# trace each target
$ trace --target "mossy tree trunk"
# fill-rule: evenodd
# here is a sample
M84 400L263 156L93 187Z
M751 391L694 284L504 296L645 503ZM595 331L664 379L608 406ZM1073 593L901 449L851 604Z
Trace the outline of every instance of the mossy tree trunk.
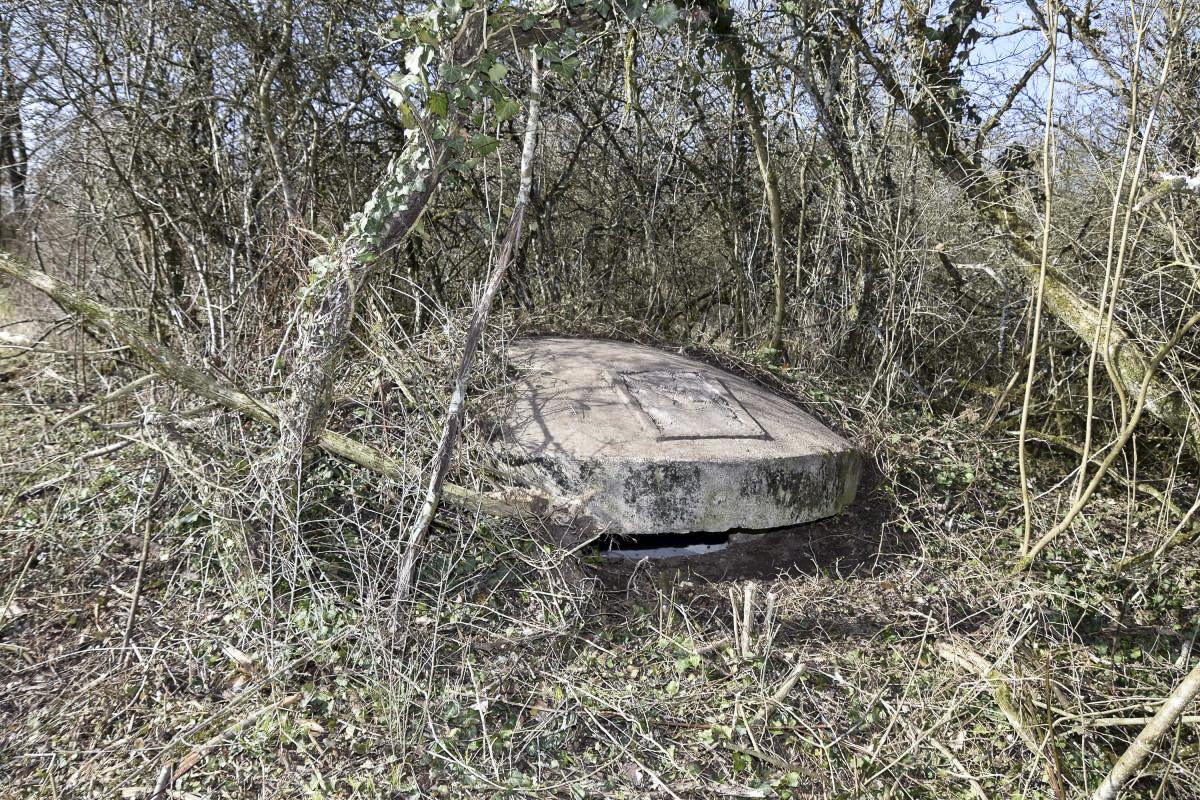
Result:
M283 400L279 405L280 437L276 451L281 477L298 469L306 446L326 428L333 383L340 370L358 295L379 257L405 240L430 202L442 173L456 155L448 140L460 139L465 115L456 100L463 87L478 78L477 67L489 55L552 41L581 20L573 13L554 8L545 12L497 11L479 8L464 12L437 4L426 16L433 25L422 25L421 36L435 35L439 45L415 46L411 52L424 54L410 67L409 82L421 90L426 109L413 109L410 98L397 91L397 101L403 115L412 120L409 139L401 152L392 159L383 178L362 210L353 216L339 245L330 254L313 259L308 283L302 291L302 306L291 372L284 382ZM447 78L442 86L429 87L426 74L436 71L443 76L458 74L457 84ZM586 4L572 3L581 13L586 13Z

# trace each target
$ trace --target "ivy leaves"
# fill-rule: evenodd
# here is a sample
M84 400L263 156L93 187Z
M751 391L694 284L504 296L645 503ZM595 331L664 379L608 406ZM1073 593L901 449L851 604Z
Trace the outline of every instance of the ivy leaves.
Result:
M500 140L491 133L518 115L522 106L509 86L510 66L499 49L474 50L458 45L464 35L479 36L478 22L500 33L491 40L483 36L483 44L505 49L509 43L505 31L530 30L537 26L557 33L538 47L538 55L550 70L565 80L574 80L580 67L578 36L573 28L563 26L554 16L559 10L577 11L586 6L605 19L616 12L631 21L644 18L661 31L678 23L680 13L670 0L545 0L519 6L506 0L484 12L478 0L431 0L423 13L396 15L381 34L404 47L403 69L388 78L388 92L405 129L421 132L408 138L405 148L390 161L385 177L364 206L351 220L349 234L358 245L349 260L368 263L390 220L421 205L428 181L436 181L436 174L446 169L465 173L499 148ZM336 270L331 260L314 264L314 274L326 277ZM459 51L472 53L469 57L454 54Z
M553 1L530 7L518 7L506 2L486 13L476 7L480 0L432 0L424 13L396 16L382 33L405 48L403 69L388 78L388 92L404 127L421 133L409 136L403 149L393 157L382 180L361 210L352 217L348 231L350 252L314 261L315 284L326 284L342 263L368 263L374 259L377 245L387 235L396 218L418 214L443 169L465 173L499 148L500 140L490 132L517 116L522 106L510 87L510 65L500 48L509 46L509 36L496 35L492 50L460 46L461 36L480 36L479 22L502 33L519 28L526 31L538 24L559 34L539 47L539 56L552 71L566 79L574 78L579 64L577 35L573 29L564 27L550 16L561 6ZM566 0L566 8L589 4L597 0ZM673 8L670 12L657 11L660 23L673 18Z
M659 3L650 9L648 16L649 21L662 32L674 25L679 16L678 11L673 3Z
M631 21L636 21L644 17L660 30L666 30L676 23L679 17L679 13L674 3L668 1L657 3L648 9L645 0L611 0L611 3L606 0L600 0L596 5L595 11L604 19L609 19L614 12Z
M487 68L486 73L490 82L494 84L501 84L508 71L507 67L502 61L496 60L491 66Z

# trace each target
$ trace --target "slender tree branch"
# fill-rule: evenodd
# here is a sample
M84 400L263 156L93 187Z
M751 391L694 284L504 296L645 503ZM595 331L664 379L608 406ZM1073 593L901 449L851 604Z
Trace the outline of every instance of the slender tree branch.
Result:
M529 105L520 168L519 184L508 231L503 241L498 259L474 312L466 337L463 354L455 376L454 388L436 453L433 460L424 502L417 518L409 529L397 580L397 600L406 597L411 589L415 568L431 523L442 498L445 480L461 429L466 397L466 386L491 308L504 277L517 252L532 185L532 176L541 94L540 68L536 50L530 50L531 80L529 92Z

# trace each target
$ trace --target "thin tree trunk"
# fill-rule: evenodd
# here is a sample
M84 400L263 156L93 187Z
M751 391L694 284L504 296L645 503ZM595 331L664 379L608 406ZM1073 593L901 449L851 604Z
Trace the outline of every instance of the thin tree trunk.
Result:
M280 407L280 436L274 456L277 479L282 480L300 473L305 446L326 427L334 378L342 361L359 291L377 258L408 236L433 196L447 149L436 144L425 129L411 131L403 149L391 159L384 176L361 211L353 215L343 240L334 253L313 259L307 285L302 291L302 315L295 345L292 370L284 382L284 392ZM475 55L485 37L487 15L482 9L465 13L457 35L440 51L440 60L449 65L459 65ZM455 126L455 118L445 120L447 130Z
M22 91L17 82L10 59L11 37L11 22L6 21L0 29L0 172L10 191L13 212L18 215L26 211L26 185L28 170L28 154L24 135L21 109Z
M305 293L306 314L300 327L292 371L284 382L284 398L280 405L280 436L275 455L281 467L298 469L304 447L324 430L335 374L341 362L359 290L378 255L405 237L419 219L437 184L437 166L444 151L430 152L422 136L413 136L402 152L391 162L387 177L368 204L384 201L393 187L401 187L401 199L395 205L395 211L385 217L376 230L366 228L360 215L352 233L334 255L314 259L310 288Z
M410 591L416 564L435 513L441 501L444 483L461 429L465 406L466 386L491 308L502 281L518 249L532 184L532 170L538 124L541 88L537 53L530 50L531 80L529 95L529 106L520 167L520 178L509 228L501 247L500 253L470 322L460 363L455 376L454 387L437 450L433 460L424 502L417 518L409 529L397 579L397 600L406 597Z
M277 75L291 47L294 27L292 0L284 0L280 15L285 21L285 29L280 41L276 46L277 50L267 64L256 93L256 102L264 139L276 173L289 223L300 223L300 213L288 168L275 128L276 121L271 96L271 89Z
M732 74L732 85L735 96L743 108L764 189L768 213L773 279L773 307L771 333L768 347L777 354L782 354L783 344L782 338L787 299L787 286L785 280L786 261L783 216L777 173L771 158L764 125L762 108L754 87L752 71L746 60L745 48L734 25L732 6L709 3L709 13L712 19L712 29Z
M341 364L358 293L372 266L382 254L403 240L416 224L435 191L442 169L452 155L445 146L435 145L429 131L413 131L403 150L392 159L383 179L361 211L352 220L343 244L331 255L314 259L308 285L303 294L303 311L295 349L293 370L284 383L284 393L280 408L280 436L275 455L280 478L300 469L304 447L325 428L334 378ZM466 12L455 36L450 37L438 57L444 65L469 68L491 42L497 49L526 46L558 38L565 24L583 31L603 21L594 15L577 18L570 14L550 13L532 26L524 13L500 13L481 8ZM453 107L442 127L452 131L459 123Z
M863 57L873 68L883 87L911 116L921 144L934 165L958 185L979 215L1003 234L1026 279L1032 283L1042 278L1042 261L1036 233L1013 205L1000 182L962 149L954 136L952 122L936 108L910 98L890 67L874 53L854 17L842 14L841 19ZM1200 425L1188 423L1191 417L1188 403L1172 383L1151 371L1151 360L1126 332L1104 318L1099 309L1076 292L1064 275L1052 265L1047 265L1044 276L1044 303L1047 310L1068 327L1090 348L1094 342L1101 343L1100 358L1111 367L1122 389L1129 394L1137 394L1144 379L1148 380L1145 403L1145 410L1177 434L1182 435L1193 453L1200 454Z

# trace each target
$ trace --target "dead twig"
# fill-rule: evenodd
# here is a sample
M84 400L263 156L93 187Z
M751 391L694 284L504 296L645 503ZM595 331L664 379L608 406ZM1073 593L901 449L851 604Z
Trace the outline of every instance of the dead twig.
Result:
M1048 783L1052 786L1060 785L1060 778L1051 760L1047 758L1044 745L1025 720L1020 708L1020 703L1011 690L1011 680L984 657L963 643L942 641L935 644L935 651L944 659L977 675L987 681L991 689L992 698L1018 736L1036 758L1042 762Z
M148 558L152 526L151 522L153 512L163 492L168 472L167 467L163 464L159 470L159 475L154 489L143 516L143 539L133 594L125 625L120 649L124 651L128 647L142 593L145 569ZM129 652L127 650L122 660L128 661ZM135 509L135 524L137 514Z

